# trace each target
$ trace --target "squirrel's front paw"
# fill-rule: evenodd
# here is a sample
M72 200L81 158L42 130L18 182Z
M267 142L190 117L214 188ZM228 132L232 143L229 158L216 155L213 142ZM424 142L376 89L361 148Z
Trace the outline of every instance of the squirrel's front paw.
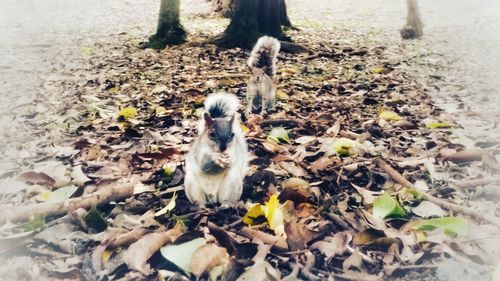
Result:
M225 169L226 168L230 166L231 162L230 156L225 153L217 153L214 158L214 162L220 167Z

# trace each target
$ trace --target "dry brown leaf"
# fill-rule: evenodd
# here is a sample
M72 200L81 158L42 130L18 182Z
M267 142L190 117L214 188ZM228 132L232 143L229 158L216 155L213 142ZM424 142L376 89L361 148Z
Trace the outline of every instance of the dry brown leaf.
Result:
M53 178L42 172L38 173L33 171L28 171L23 173L17 177L17 180L27 183L33 184L37 184L49 187L53 187L54 186L56 182Z
M214 267L225 264L229 261L229 256L225 248L220 247L213 243L209 244L206 244L198 248L192 255L190 268L192 273L199 278L203 274L210 271Z
M152 233L146 235L136 242L130 245L124 255L123 261L127 264L129 268L140 272L145 275L148 275L150 271L150 266L146 264L147 260L157 251L164 245L168 242L172 242L179 236L182 234L182 228L177 226L167 231Z

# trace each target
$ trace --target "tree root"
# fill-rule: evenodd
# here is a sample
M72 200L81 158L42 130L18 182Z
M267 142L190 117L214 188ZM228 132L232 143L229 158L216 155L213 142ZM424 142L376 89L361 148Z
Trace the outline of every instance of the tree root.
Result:
M23 206L4 211L0 217L0 221L7 219L12 222L29 220L30 218L42 215L49 216L59 216L80 208L88 209L92 207L115 201L123 200L133 195L134 185L130 182L126 182L116 181L99 187L101 188L95 192L82 197L70 199L65 202L52 203L48 202L39 204L35 204Z
M477 220L481 221L485 221L490 223L500 228L500 221L496 218L479 212L467 207L451 203L442 199L437 198L422 191L419 191L423 199L433 203L443 208L453 212L458 213L469 216ZM397 171L384 161L379 158L376 161L376 165L387 173L393 180L402 185L408 188L416 189L415 188L412 183L405 178Z
M313 51L308 48L296 43L283 41L280 41L281 47L281 51L288 53L294 54L305 53L313 53Z

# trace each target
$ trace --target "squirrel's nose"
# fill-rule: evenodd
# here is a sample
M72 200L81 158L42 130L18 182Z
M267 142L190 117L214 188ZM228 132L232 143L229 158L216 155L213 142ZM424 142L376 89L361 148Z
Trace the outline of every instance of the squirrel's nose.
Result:
M224 152L227 148L227 144L220 144L219 146L220 152Z

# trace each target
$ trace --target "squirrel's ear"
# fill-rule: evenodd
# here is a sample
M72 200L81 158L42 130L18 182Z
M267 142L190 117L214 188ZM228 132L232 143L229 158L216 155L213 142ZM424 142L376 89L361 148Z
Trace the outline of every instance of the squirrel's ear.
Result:
M206 125L206 127L211 127L213 125L214 121L214 119L210 116L211 115L207 112L204 113L204 118Z
M231 115L231 117L229 118L229 122L232 124L234 122L235 118L235 114Z

